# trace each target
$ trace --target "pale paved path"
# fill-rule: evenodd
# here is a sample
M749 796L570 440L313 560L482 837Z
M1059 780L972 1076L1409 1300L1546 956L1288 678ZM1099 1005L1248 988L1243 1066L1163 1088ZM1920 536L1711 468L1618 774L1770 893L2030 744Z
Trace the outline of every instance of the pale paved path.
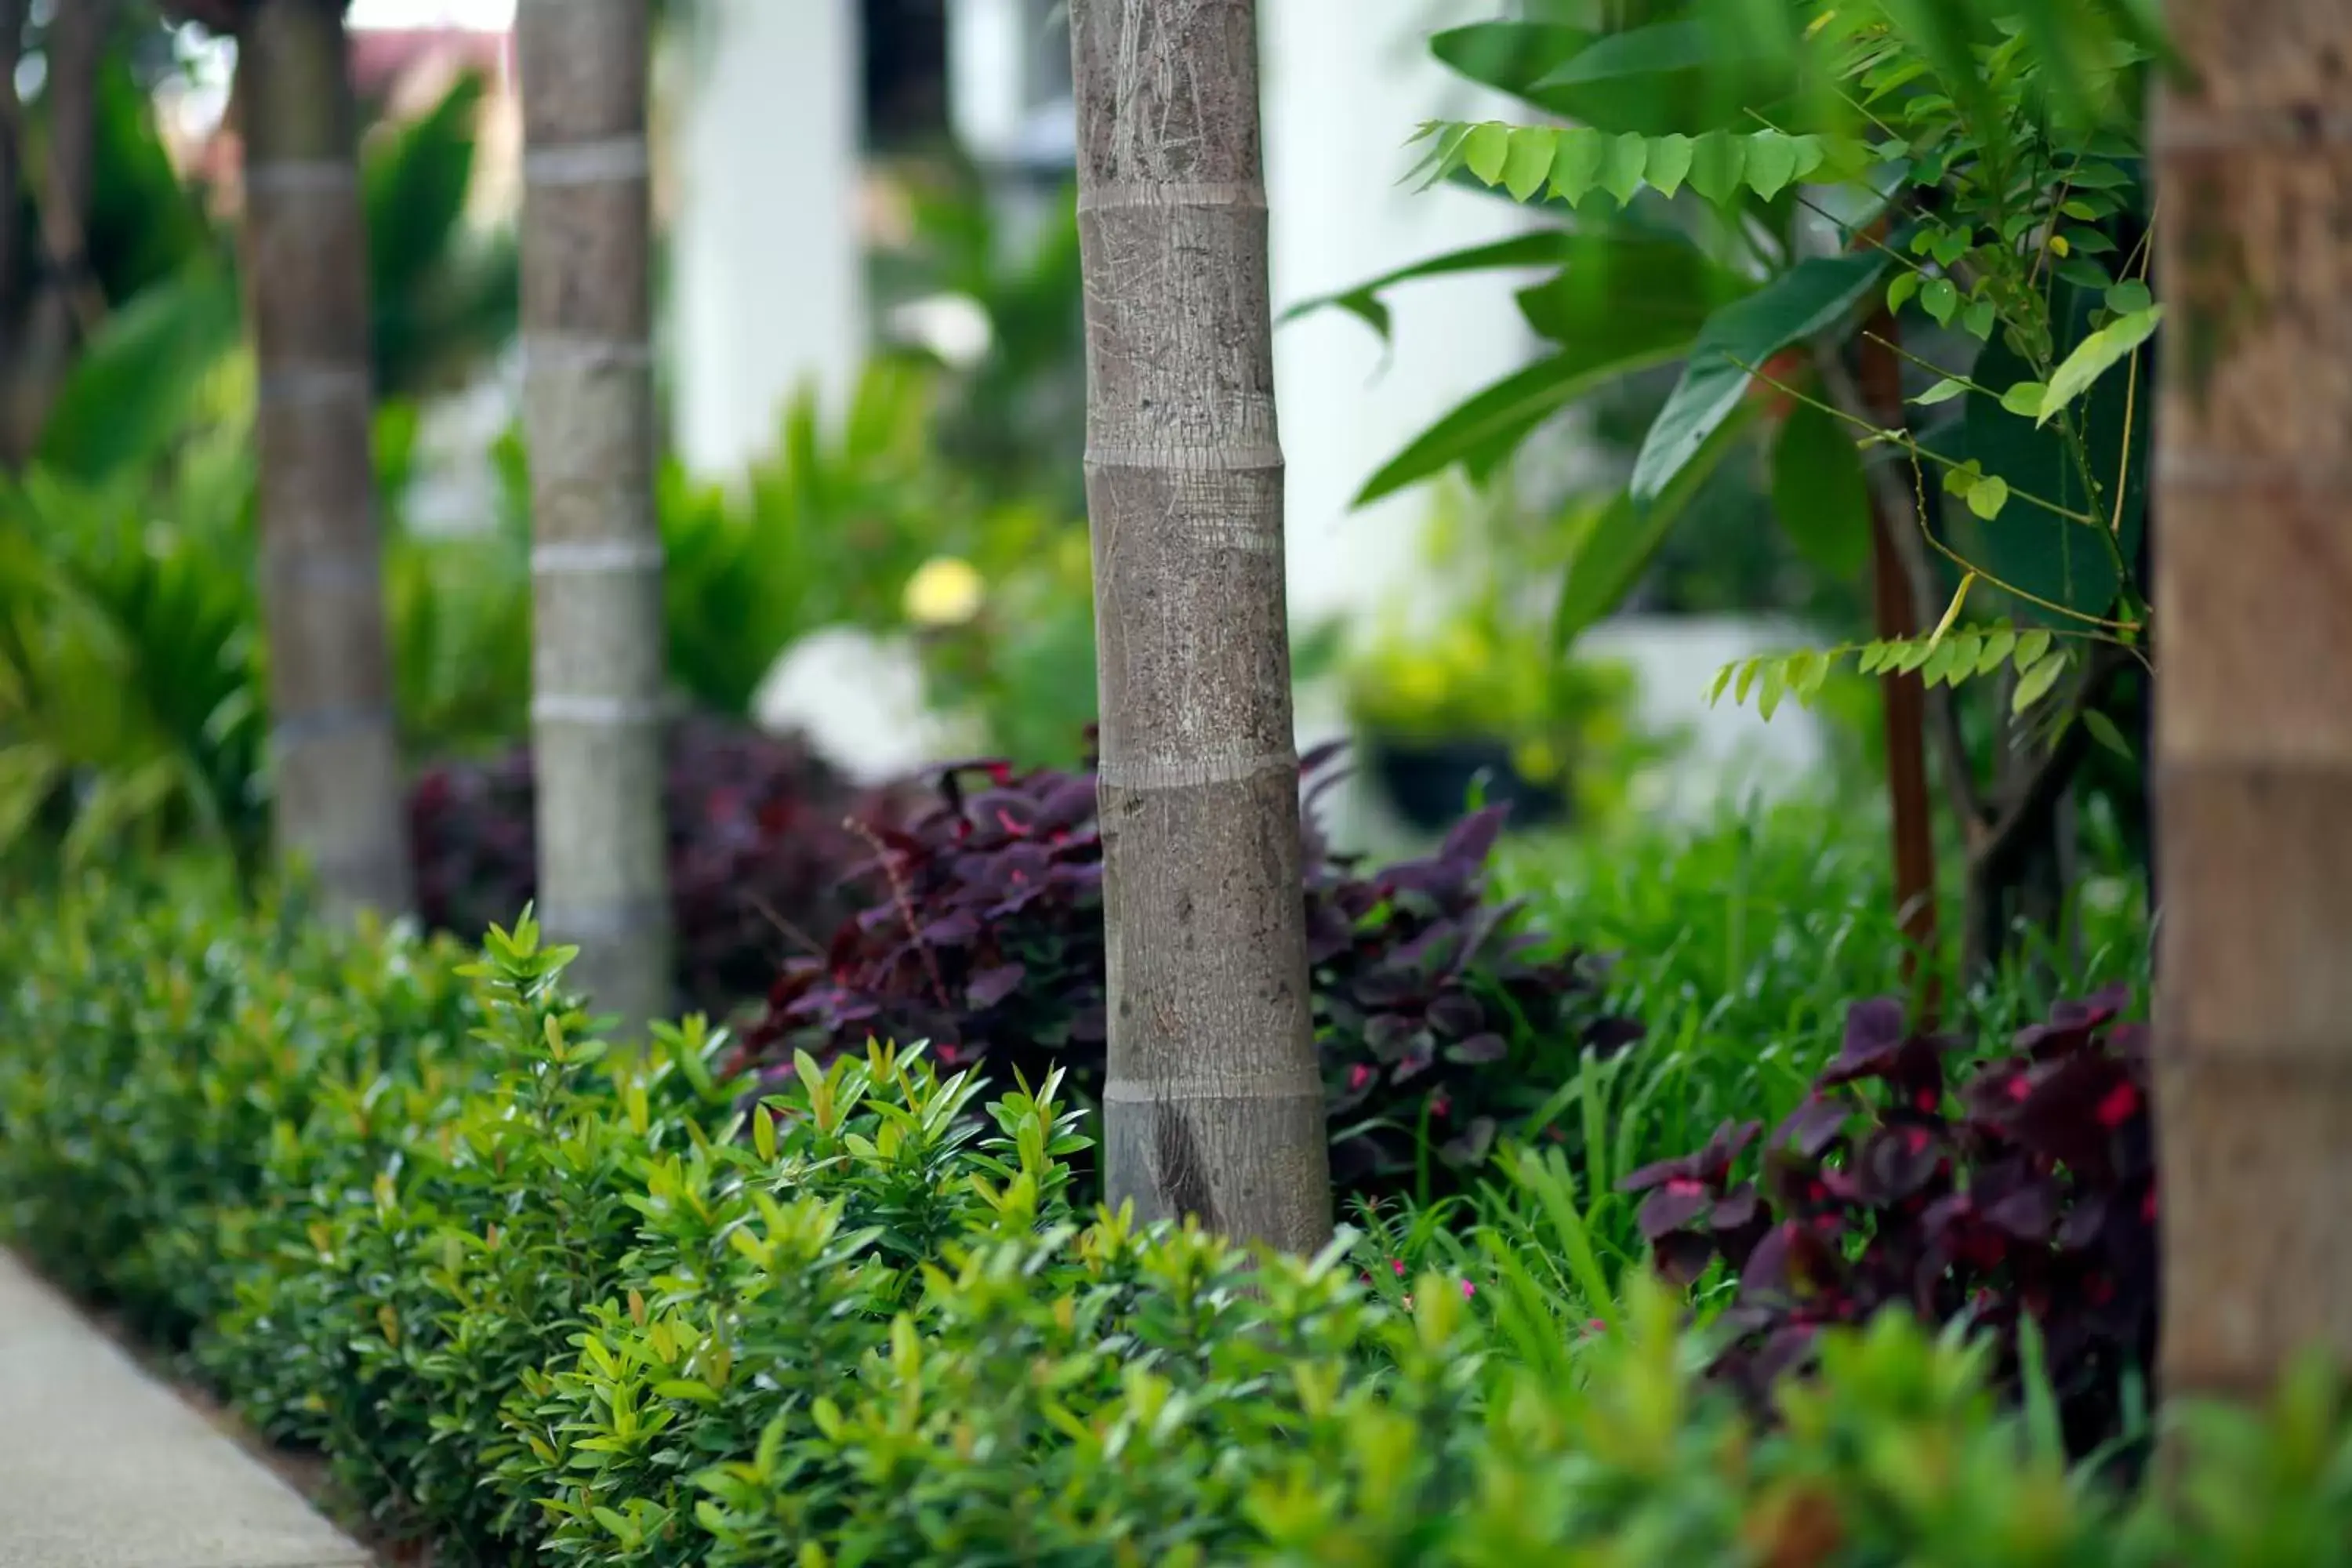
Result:
M310 1509L301 1497L142 1370L101 1333L0 1248L0 1568L366 1568L371 1557Z

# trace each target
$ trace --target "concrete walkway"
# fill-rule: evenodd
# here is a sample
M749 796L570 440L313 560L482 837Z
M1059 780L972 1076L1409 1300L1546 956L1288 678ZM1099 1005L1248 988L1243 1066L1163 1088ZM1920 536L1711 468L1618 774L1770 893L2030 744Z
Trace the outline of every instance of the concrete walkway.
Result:
M0 1249L0 1568L370 1568L371 1557L313 1511L300 1496L154 1380L6 1252Z

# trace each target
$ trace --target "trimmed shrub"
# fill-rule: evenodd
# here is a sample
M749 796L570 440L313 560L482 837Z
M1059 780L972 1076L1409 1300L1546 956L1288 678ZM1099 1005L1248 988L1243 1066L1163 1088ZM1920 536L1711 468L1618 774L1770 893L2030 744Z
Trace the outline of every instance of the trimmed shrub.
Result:
M1927 1334L1900 1310L1820 1334L1814 1378L1781 1384L1769 1429L1700 1372L1708 1356L1670 1289L1638 1276L1593 1308L1537 1287L1522 1234L1479 1233L1496 1270L1469 1280L1424 1271L1391 1296L1389 1262L1342 1238L1318 1258L1251 1258L1197 1230L1073 1210L1068 1160L1081 1141L1051 1079L990 1102L976 1078L885 1047L815 1062L745 1112L718 1038L688 1026L625 1057L584 1037L528 921L462 970L447 944L319 935L293 907L222 920L79 895L0 930L0 1209L9 1237L58 1277L193 1343L194 1362L271 1435L324 1447L346 1502L453 1562L615 1565L1352 1563L1511 1568L1531 1562L2044 1568L2294 1568L2336 1560L2352 1531L2352 1403L2321 1362L2288 1380L2267 1415L2190 1410L2186 1484L2137 1498L2069 1472L2054 1422L2007 1414L1987 1390L1994 1342Z
M888 817L902 810L902 791L856 791L798 737L777 737L699 716L681 721L672 731L664 793L679 993L693 1005L722 1016L766 994L780 961L793 951L815 952L861 900L854 874L871 852L845 826L850 817ZM520 744L489 760L447 761L423 771L410 791L409 816L420 912L430 926L470 942L536 898L536 843L531 752Z
M1366 873L1353 858L1334 855L1312 821L1315 799L1336 780L1334 747L1307 758L1306 910L1317 1032L1333 1134L1333 1175L1343 1190L1368 1197L1458 1185L1569 1077L1586 1050L1606 1058L1641 1037L1638 1025L1601 1015L1595 962L1516 928L1519 905L1489 900L1485 868L1505 818L1497 806L1457 824L1435 855ZM841 926L826 954L787 963L762 1016L746 1031L740 1064L772 1084L792 1073L792 1052L805 1050L821 1063L862 1049L869 1037L927 1041L940 1062L1034 1081L1058 1068L1082 1100L1098 1101L1104 1070L1106 957L1102 922L1102 853L1092 773L1015 772L995 761L943 769L934 807L904 826L874 833L884 898Z

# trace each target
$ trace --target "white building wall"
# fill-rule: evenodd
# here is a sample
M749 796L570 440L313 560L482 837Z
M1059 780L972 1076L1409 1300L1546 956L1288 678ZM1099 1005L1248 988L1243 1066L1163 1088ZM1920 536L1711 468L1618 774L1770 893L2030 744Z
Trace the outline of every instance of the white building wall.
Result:
M782 410L803 380L814 381L828 412L845 408L866 349L860 188L860 79L856 0L700 0L677 66L676 184L671 235L671 328L675 446L690 468L715 478L730 478L775 444Z

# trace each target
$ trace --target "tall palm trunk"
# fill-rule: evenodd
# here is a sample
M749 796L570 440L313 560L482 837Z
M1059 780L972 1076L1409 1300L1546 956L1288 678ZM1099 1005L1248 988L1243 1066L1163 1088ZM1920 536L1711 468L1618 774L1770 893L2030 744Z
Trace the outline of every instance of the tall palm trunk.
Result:
M666 689L661 543L654 510L646 108L649 25L646 0L522 0L517 24L526 141L522 303L534 536L534 738L541 892L550 934L582 947L576 978L597 1005L635 1025L670 1011L671 940L661 793Z
M2165 1287L2161 1368L2168 1394L2259 1394L2297 1349L2316 1340L2352 1359L2352 636L2347 636L2352 538L2346 467L2352 408L2352 141L2343 113L2352 91L2352 7L2340 0L2173 0L2169 19L2193 79L2168 97L2157 117L2158 284L2171 309L2158 417L2157 612L2169 653L2157 691L2158 820L2164 894L2157 1075Z
M391 915L409 909L411 888L393 703L371 444L373 397L367 260L341 0L254 0L240 11L237 110L243 140L247 293L260 382L257 419L261 595L267 640L276 834L280 851L310 866L330 911L343 916L364 905Z
M1132 1198L1144 1218L1189 1214L1233 1236L1307 1250L1328 1238L1330 1205L1323 1106L1309 1009L1282 525L1282 466L1275 409L1254 0L1073 0L1072 19L1088 386L1087 486L1093 537L1101 716L1099 785L1109 994L1105 1173L1112 1201Z

